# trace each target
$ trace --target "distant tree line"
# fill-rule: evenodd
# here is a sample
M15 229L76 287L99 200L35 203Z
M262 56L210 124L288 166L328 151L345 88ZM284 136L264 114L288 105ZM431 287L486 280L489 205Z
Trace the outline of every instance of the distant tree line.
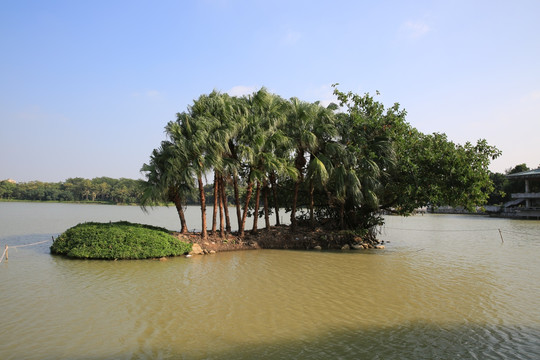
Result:
M70 178L63 182L50 182L34 181L17 183L10 180L6 180L0 181L0 200L7 200L40 201L64 202L83 202L98 203L121 204L131 204L140 205L141 189L142 181L124 178L116 179L108 177L100 177L88 179L78 177L76 178ZM213 188L210 183L204 186L206 194L209 200L213 202ZM198 204L198 200L196 196L186 197L186 205L194 205ZM227 195L233 200L232 193L229 191ZM164 200L160 205L170 205Z
M70 178L63 182L52 183L48 182L34 181L20 183L16 183L6 180L0 182L0 198L6 200L52 201L67 202L96 202L118 204L125 204L138 203L138 199L140 195L140 190L139 180L135 180L123 178L119 179L115 179L107 177L99 177L90 180L78 177L76 178Z

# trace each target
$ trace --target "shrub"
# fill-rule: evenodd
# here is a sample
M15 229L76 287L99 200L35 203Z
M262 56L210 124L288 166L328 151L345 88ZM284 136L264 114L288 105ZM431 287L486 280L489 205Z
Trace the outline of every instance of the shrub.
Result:
M192 244L182 242L170 234L167 229L147 225L124 222L102 223L91 222L79 224L67 230L55 239L50 249L51 253L65 255L69 257L89 259L141 259L181 255L191 251Z

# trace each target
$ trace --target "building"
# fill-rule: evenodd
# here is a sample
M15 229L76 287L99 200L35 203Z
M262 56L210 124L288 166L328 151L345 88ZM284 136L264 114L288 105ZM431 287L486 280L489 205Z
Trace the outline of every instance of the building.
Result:
M524 180L524 192L520 193L512 193L511 195L512 201L507 202L499 215L506 217L511 217L527 219L540 219L540 192L532 192L531 189L538 191L540 188L540 168L537 169L518 173L507 175L507 179L518 180Z

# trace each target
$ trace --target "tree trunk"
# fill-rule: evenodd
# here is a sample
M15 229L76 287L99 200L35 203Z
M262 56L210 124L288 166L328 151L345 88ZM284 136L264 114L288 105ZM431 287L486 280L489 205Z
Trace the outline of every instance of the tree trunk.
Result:
M229 212L228 207L228 203L226 193L225 181L223 176L221 176L220 179L220 184L222 197L224 212L225 212L226 226L226 232L229 233L231 232L231 225Z
M253 182L251 179L251 171L248 178L249 180L247 189L245 205L243 210L242 219L239 230L239 236L242 237L244 236L244 232L245 224L247 218L247 214L250 200L251 198L253 186Z
M224 221L223 200L222 191L221 178L221 174L220 174L217 179L218 187L219 208L220 222L220 237L223 238L225 237L225 232L224 228L225 226Z
M300 185L303 180L303 175L302 170L305 165L306 161L304 156L304 152L302 149L298 149L298 153L295 161L295 165L299 173L299 177L295 184L294 195L291 214L291 229L293 233L296 229L297 222L296 219L296 210L298 197L298 193Z
M291 231L294 232L296 231L297 220L296 217L296 210L298 195L299 188L300 184L300 180L297 180L295 184L293 202L291 212Z
M254 217L252 232L254 234L256 234L258 229L258 218L259 218L258 214L259 210L260 192L260 188L261 186L260 181L257 181L256 196L255 200Z
M344 217L345 207L345 203L344 201L340 203L340 228L341 230L345 230Z
M217 221L218 201L218 188L217 173L215 170L214 175L214 197L213 208L212 229L212 235L216 234Z
M180 219L181 225L181 231L179 231L183 234L187 234L189 232L188 231L186 223L185 216L182 205L181 200L177 193L175 193L173 197L173 201Z
M310 180L310 185L309 183L310 188L309 193L310 191L310 224L313 229L315 227L314 210L314 189L313 180Z
M219 196L219 237L220 235L222 239L223 238L225 237L225 219L223 216L223 199L221 196L221 191L218 191ZM220 185L218 189L222 187Z
M236 170L233 176L233 183L235 199L235 205L237 214L238 230L239 232L241 227L242 222L242 218L240 206L239 193L238 188L237 175Z
M198 175L198 181L200 197L201 209L201 219L202 223L201 236L203 239L207 239L207 233L206 212L206 203L204 191L204 187L201 175Z
M272 190L274 202L275 211L276 221L276 225L278 226L280 225L279 212L279 207L277 195L275 177L274 173L273 172L270 176L270 181L272 186Z
M268 195L269 189L267 180L266 182L265 180L263 189L263 193L264 199L263 197L264 204L265 226L268 231L270 228L269 210L268 203Z

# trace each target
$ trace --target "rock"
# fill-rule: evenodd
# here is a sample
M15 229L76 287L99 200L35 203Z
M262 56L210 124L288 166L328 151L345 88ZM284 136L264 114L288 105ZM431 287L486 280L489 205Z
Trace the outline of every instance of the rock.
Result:
M200 245L196 243L194 243L192 247L192 251L189 252L190 255L200 255L204 254L204 252Z
M159 261L165 261L169 260L165 257L161 257L160 259L159 257Z
M350 250L350 246L348 244L344 244L346 245L342 246L341 250Z
M385 249L385 246L383 245L376 245L375 248L378 249Z
M314 250L318 250L318 251L322 250L322 247L318 245L314 247Z
M217 252L215 250L211 250L207 253L211 254L215 254Z
M365 248L362 245L358 244L353 244L352 247L352 249L356 250L360 250Z

